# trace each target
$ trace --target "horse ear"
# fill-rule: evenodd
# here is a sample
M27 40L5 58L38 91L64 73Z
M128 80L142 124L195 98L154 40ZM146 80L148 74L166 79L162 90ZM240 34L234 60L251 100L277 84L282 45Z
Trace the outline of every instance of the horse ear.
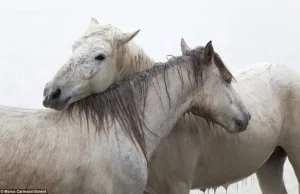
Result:
M182 54L186 54L185 53L190 51L191 49L187 44L183 38L181 40L181 48Z
M214 49L212 43L212 41L210 41L206 44L205 49L205 58L208 62L212 62L211 61L214 55Z
M91 27L99 24L97 20L96 19L92 17L90 21L89 28Z
M140 29L134 32L128 33L121 33L117 35L117 43L118 45L122 45L128 42L132 39L139 33Z

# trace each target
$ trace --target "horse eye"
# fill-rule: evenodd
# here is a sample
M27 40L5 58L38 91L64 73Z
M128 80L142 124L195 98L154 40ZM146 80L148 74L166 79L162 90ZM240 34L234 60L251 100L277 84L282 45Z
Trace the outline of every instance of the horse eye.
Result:
M228 84L232 84L231 83L233 79L232 75L228 73L224 73L223 76L224 81Z
M103 54L101 54L97 56L96 55L95 60L102 61L106 58L105 57Z
M232 80L233 79L227 79L224 81L228 84L231 84Z

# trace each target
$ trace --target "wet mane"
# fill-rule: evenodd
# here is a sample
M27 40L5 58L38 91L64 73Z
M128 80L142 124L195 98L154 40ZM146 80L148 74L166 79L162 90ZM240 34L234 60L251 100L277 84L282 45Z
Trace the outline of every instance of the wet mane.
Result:
M204 59L202 50L194 50L186 56L172 57L165 63L159 63L152 68L145 71L136 73L134 76L130 77L119 83L114 85L108 90L99 94L95 94L71 104L64 113L71 117L75 114L79 115L81 122L87 119L87 123L92 122L97 132L103 131L108 134L107 128L104 127L110 122L112 123L119 122L123 131L131 141L138 144L142 150L147 159L147 154L145 141L144 122L144 110L149 87L153 82L153 78L158 79L158 76L163 76L164 86L159 86L164 88L167 94L168 94L168 69L172 68L180 77L183 84L182 69L185 68L192 72L188 73L189 80L194 79L195 85L202 84L203 73L208 63ZM224 67L220 65L219 69L224 71ZM187 63L192 63L191 67L186 66ZM168 95L169 99L169 105L170 103L170 96Z

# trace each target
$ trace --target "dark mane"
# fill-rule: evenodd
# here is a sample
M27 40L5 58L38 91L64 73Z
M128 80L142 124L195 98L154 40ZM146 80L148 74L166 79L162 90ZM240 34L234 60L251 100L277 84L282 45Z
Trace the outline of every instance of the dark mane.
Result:
M180 77L183 83L182 74L182 69L188 67L185 65L179 65L181 64L192 63L192 67L187 68L192 71L189 74L189 80L194 79L194 83L197 84L202 83L203 72L207 64L204 60L202 50L194 50L190 56L171 57L166 63L159 63L152 68L145 71L136 73L134 76L130 77L119 83L112 86L107 91L97 94L92 95L86 98L80 100L70 105L65 112L71 119L73 114L78 114L82 122L87 119L87 123L92 122L97 132L103 131L108 134L107 128L104 127L110 119L111 122L119 122L127 137L136 145L136 142L139 146L147 159L147 153L145 141L144 122L144 110L149 87L151 85L154 77L163 76L164 82L164 86L157 86L159 87L163 87L168 95L168 69L172 68ZM220 65L219 70L223 69L228 70ZM170 95L168 99L170 104Z
M214 52L214 61L220 72L224 81L228 83L229 83L233 80L235 80L233 76L226 66L221 58L217 52ZM187 56L195 55L199 55L199 51L200 52L204 53L202 54L204 57L205 47L201 46L198 47L192 50L185 53L183 54Z

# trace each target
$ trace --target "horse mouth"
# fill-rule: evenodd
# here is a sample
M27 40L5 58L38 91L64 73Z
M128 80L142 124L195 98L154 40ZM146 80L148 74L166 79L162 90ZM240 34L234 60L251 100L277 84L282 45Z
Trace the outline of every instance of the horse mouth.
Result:
M43 101L43 105L44 107L53 109L57 111L61 111L65 109L69 103L72 98L71 96L68 97L62 100L50 100L46 97Z
M251 121L247 119L245 120L236 120L234 126L234 130L228 132L232 134L234 133L238 133L246 131L247 127L248 129L249 121Z

